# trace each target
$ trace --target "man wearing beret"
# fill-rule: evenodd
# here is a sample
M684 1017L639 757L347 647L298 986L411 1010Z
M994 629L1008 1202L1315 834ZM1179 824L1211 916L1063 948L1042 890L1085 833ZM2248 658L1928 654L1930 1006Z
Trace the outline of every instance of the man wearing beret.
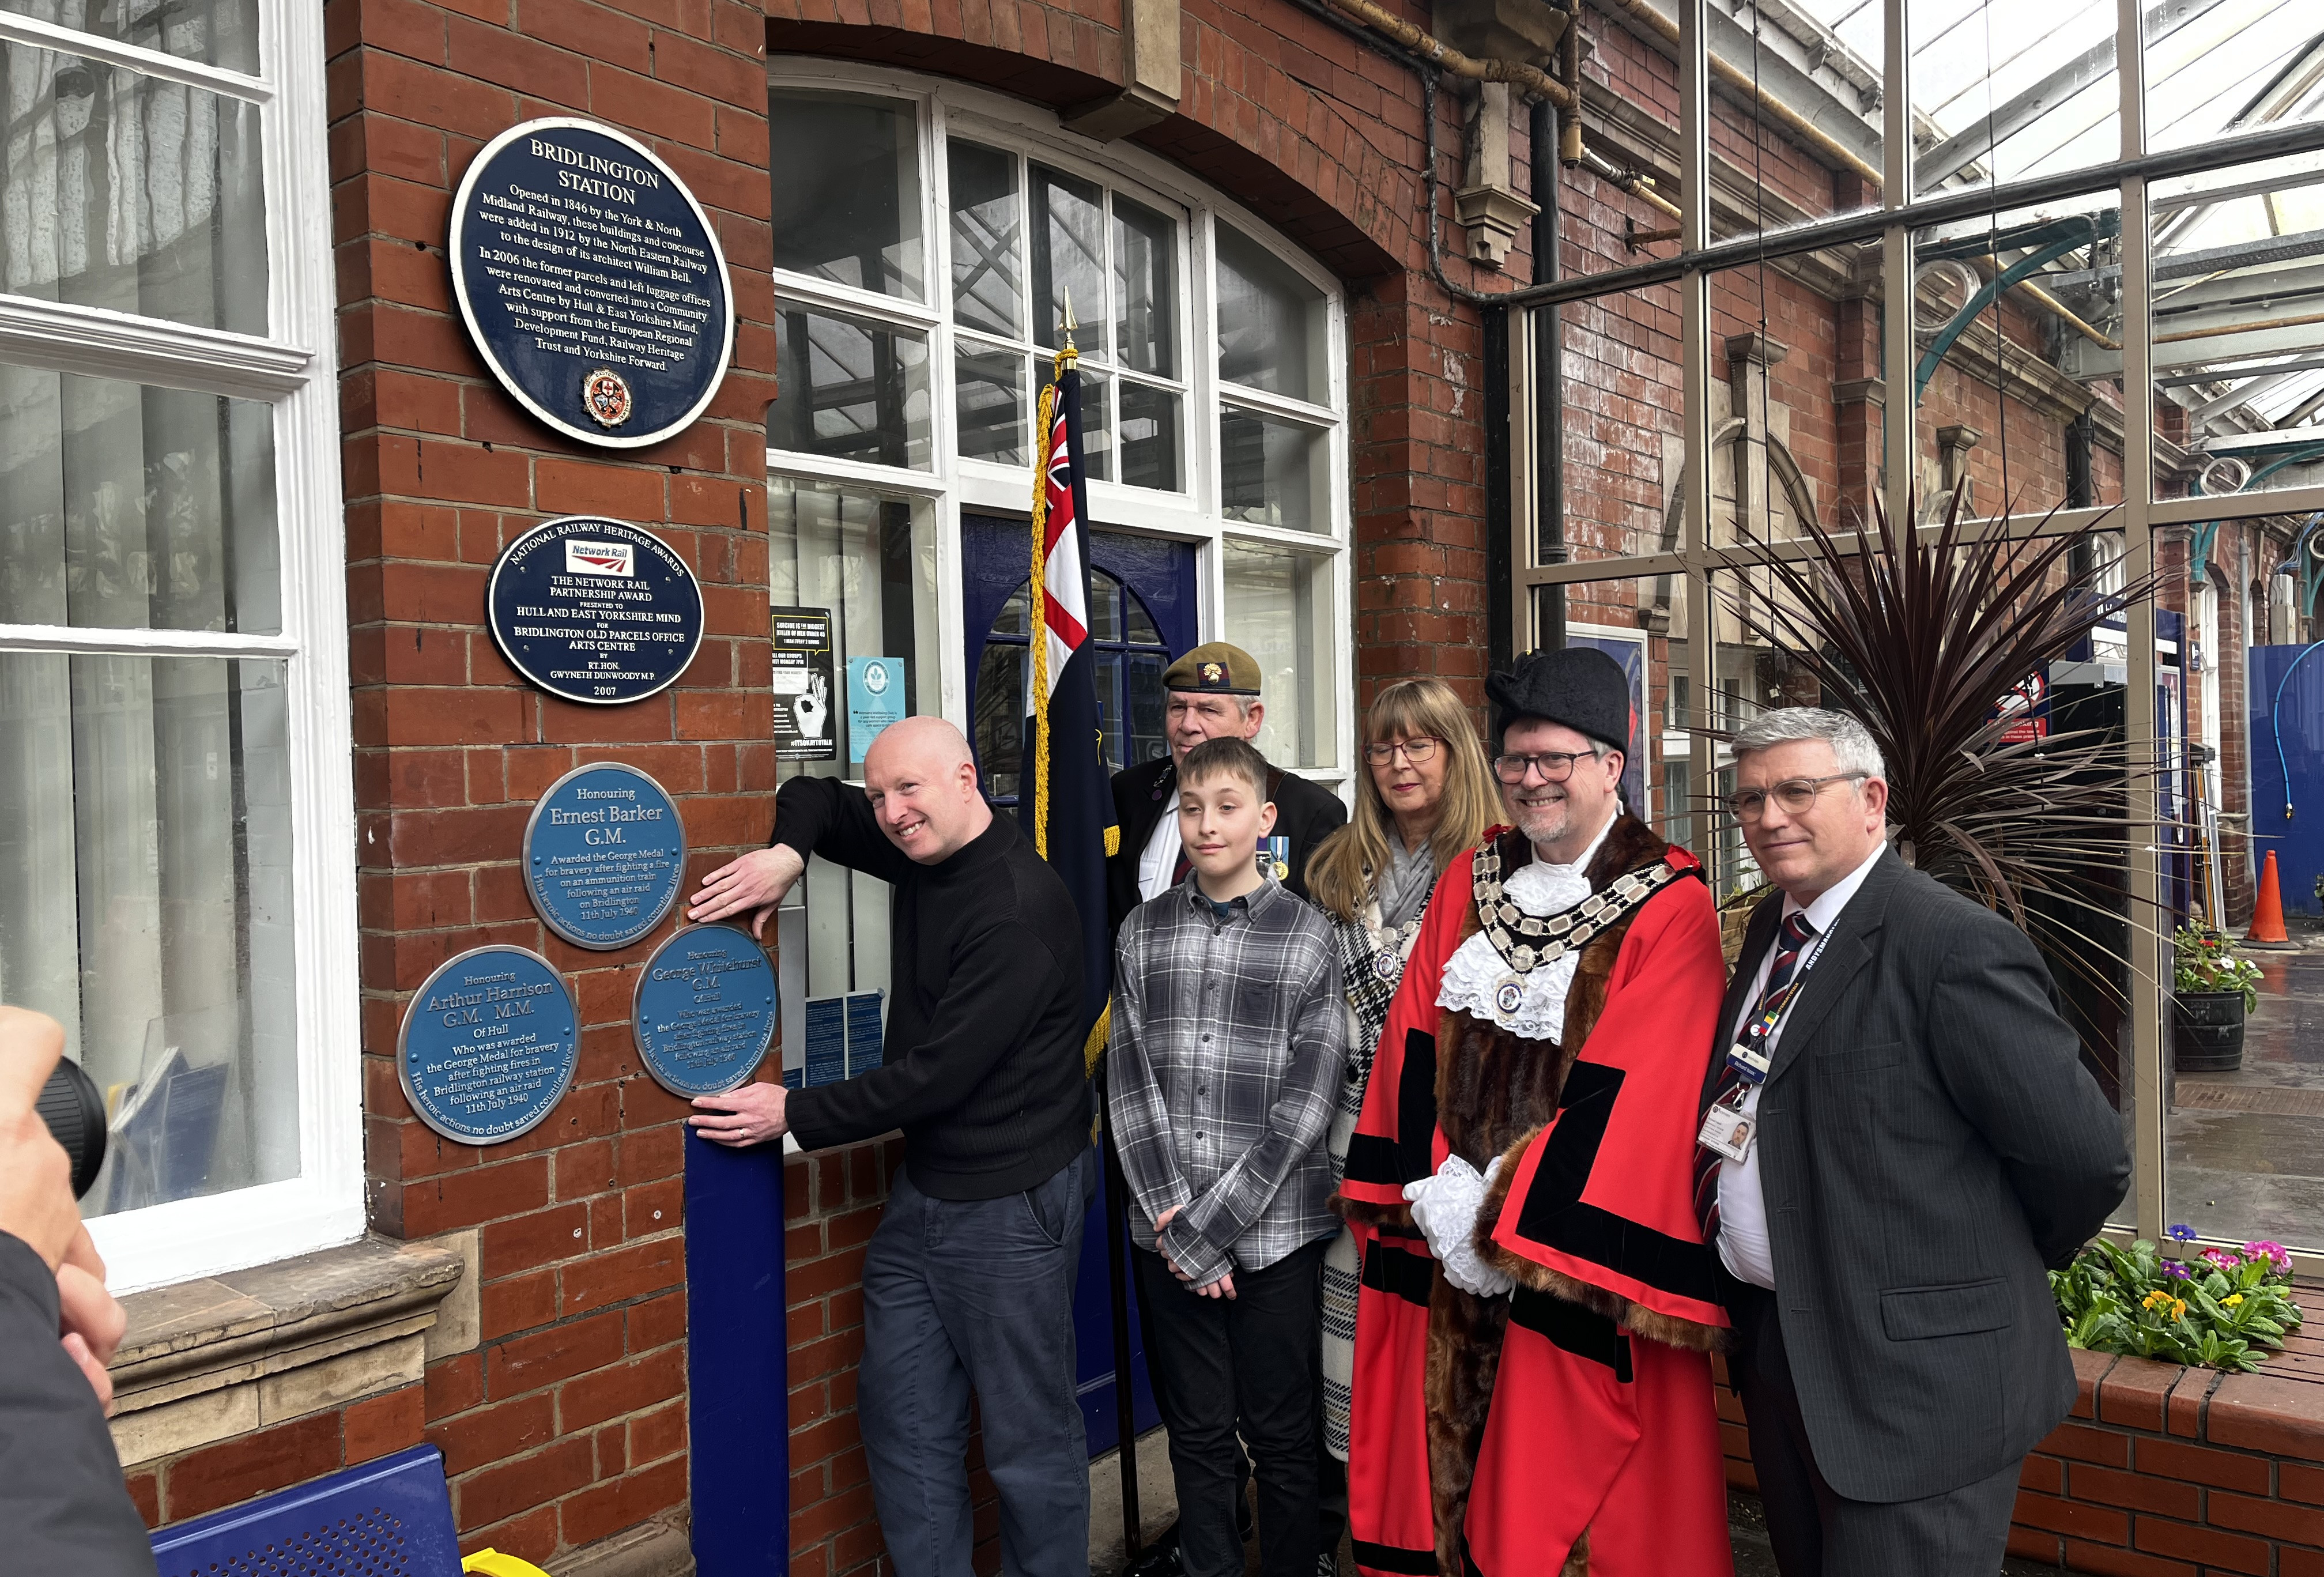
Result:
M1572 649L1534 654L1488 680L1500 742L1492 764L1510 821L1448 866L1416 937L1380 1041L1338 1201L1362 1248L1349 1480L1355 1559L1367 1573L1729 1576L1732 1570L1710 1356L1728 1325L1691 1193L1701 1091L1725 980L1719 925L1697 862L1622 809L1618 794L1634 725L1625 673L1600 651Z
M1109 919L1117 929L1132 908L1183 882L1188 868L1178 841L1176 780L1177 765L1193 747L1213 737L1256 738L1264 718L1259 664L1249 653L1228 642L1214 641L1194 648L1166 669L1167 757L1126 768L1111 779L1120 844L1108 862ZM1314 846L1346 821L1346 808L1336 796L1297 775L1270 767L1268 791L1277 809L1275 836L1283 869L1274 874L1294 895L1305 899L1305 865Z

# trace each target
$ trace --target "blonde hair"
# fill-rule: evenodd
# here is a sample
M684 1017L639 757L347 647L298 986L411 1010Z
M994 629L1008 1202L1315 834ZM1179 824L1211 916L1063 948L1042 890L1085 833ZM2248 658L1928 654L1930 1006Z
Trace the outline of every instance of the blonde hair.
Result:
M1499 817L1499 802L1472 715L1453 690L1441 680L1423 678L1398 681L1382 688L1367 712L1364 736L1367 743L1425 736L1440 740L1446 757L1445 783L1429 846L1438 876L1462 852L1475 845ZM1305 878L1312 899L1337 918L1354 921L1371 895L1375 874L1387 869L1395 825L1369 766L1359 759L1354 817L1325 839L1309 857Z

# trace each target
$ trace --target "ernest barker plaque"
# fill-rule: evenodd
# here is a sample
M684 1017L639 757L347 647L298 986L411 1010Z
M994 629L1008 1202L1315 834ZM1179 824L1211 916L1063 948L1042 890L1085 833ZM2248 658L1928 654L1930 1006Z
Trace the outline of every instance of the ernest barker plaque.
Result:
M569 516L541 522L511 541L493 566L486 595L487 622L499 650L524 678L549 693L576 703L610 706L642 700L675 683L699 649L705 623L702 590L689 566L660 539L635 525L593 516Z
M497 944L466 952L447 961L429 976L409 1006L399 1039L397 1069L407 1098L418 1116L437 1133L458 1142L482 1146L514 1139L546 1120L568 1087L576 1070L579 1052L577 1018L571 997L557 971L538 953Z
M568 772L540 797L528 823L522 854L527 891L545 924L563 940L586 948L609 950L626 946L650 934L674 906L683 886L686 844L678 808L667 792L649 775L627 765L597 762Z
M779 1019L777 979L772 965L758 942L746 932L732 926L714 924L678 930L656 949L639 980L634 997L633 1031L643 1065L653 1078L672 1093L686 1097L724 1093L746 1081L771 1044Z
M727 369L734 333L732 295L722 250L704 210L672 171L643 145L608 126L570 117L521 124L493 139L469 165L453 205L448 247L457 301L473 340L499 382L536 417L567 436L603 447L636 447L661 441L690 425L708 405Z

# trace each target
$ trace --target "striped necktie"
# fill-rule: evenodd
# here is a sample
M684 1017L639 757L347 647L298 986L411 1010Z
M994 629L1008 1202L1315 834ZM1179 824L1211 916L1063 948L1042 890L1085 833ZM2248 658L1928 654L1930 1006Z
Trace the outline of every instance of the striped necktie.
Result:
M1784 918L1769 973L1756 1006L1743 1022L1747 1025L1782 1010L1796 982L1798 967L1813 930L1803 911L1794 911ZM1706 1245L1714 1241L1719 1222L1718 1183L1722 1157L1707 1147L1699 1146L1694 1163L1694 1207ZM1729 1097L1742 1081L1732 1058L1722 1056L1712 1096L1713 1104Z

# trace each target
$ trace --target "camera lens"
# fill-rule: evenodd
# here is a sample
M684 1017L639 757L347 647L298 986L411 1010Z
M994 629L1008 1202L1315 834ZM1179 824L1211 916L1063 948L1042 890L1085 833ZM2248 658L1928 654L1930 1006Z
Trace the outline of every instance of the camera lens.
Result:
M79 1065L68 1059L60 1061L37 1100L36 1111L71 1161L72 1191L77 1199L85 1195L96 1179L106 1157L106 1131L102 1099L96 1086Z

